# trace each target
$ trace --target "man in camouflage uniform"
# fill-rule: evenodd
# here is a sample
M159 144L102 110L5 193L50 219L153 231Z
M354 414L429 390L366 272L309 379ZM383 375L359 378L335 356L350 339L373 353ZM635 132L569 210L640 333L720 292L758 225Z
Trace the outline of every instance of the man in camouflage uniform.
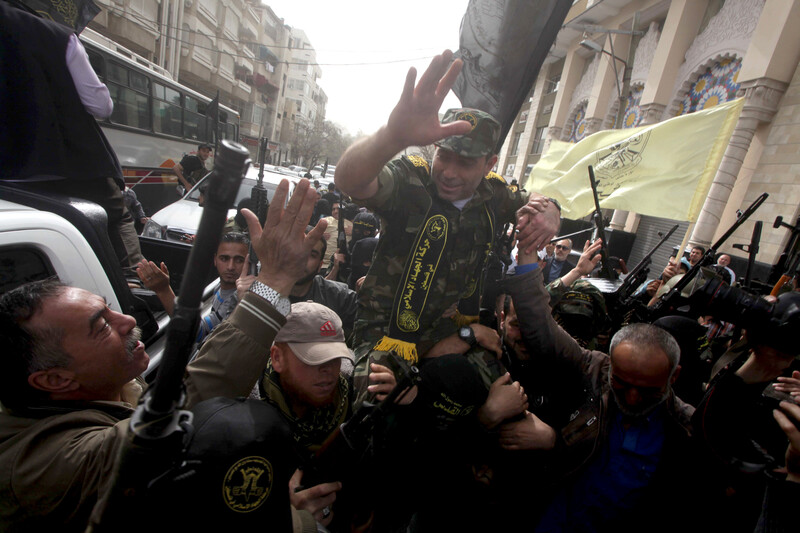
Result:
M393 351L414 363L439 341L461 342L462 352L477 344L493 349L475 327L460 327L477 321L477 299L482 271L497 227L513 220L518 211L521 247L539 249L558 231L560 214L556 205L543 197L532 194L527 204L521 192L512 193L501 181L484 179L497 161L496 149L502 127L491 115L476 109L449 109L440 124L437 111L460 71L461 60L452 61L451 51L435 57L415 88L415 69L410 69L402 95L387 124L371 136L351 146L340 160L335 178L337 187L382 218L380 239L372 265L361 290L353 345L356 355L356 375L357 403L365 399L369 362L382 363ZM433 143L438 146L431 164L418 157L391 158L409 146L423 146Z

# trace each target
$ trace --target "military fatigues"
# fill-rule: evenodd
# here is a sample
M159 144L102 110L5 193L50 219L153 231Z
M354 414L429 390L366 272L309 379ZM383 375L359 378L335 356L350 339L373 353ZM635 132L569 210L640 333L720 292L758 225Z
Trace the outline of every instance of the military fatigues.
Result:
M500 180L488 179L480 183L473 198L460 210L450 203L437 198L435 185L431 178L429 163L418 157L411 156L389 162L378 177L379 192L362 204L381 217L381 235L371 268L359 293L359 306L354 333L353 345L356 357L355 386L357 393L356 403L360 404L366 391L369 356L372 351L372 362L382 363L388 353L371 350L388 331L397 288L404 282L405 266L415 246L419 230L425 223L433 202L446 218L449 226L448 241L442 252L428 292L423 311L417 319L419 323L417 353L421 355L438 341L457 332L458 324L451 318L442 318L443 313L481 287L476 274L482 271L496 228L513 219L516 212L525 202L520 192L511 192Z

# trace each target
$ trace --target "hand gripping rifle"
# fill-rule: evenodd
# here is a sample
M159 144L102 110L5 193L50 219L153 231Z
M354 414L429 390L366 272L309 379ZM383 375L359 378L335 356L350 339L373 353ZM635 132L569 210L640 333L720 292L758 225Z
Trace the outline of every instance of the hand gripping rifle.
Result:
M700 271L702 267L710 264L715 256L718 249L757 209L768 197L768 193L763 193L743 212L739 215L737 219L731 226L704 254L700 260L677 282L673 288L658 301L654 305L651 309L651 318L654 320L673 312L684 303L681 293L689 284Z
M373 435L376 429L396 407L397 403L409 389L420 382L419 371L416 366L409 365L398 356L390 359L400 375L396 385L385 399L376 404L364 402L351 418L339 426L325 441L319 449L303 466L304 473L303 478L304 486L308 487L327 482L340 481L353 475L357 464L371 448Z
M602 246L600 251L601 257L601 269L599 277L611 280L617 279L617 274L611 267L609 260L609 256L604 224L598 196L596 179L594 174L593 167L589 164L588 170L595 208L593 219L595 226L595 233L593 237L593 241L598 238L602 238Z
M268 138L261 138L258 179L257 184L251 189L251 199L253 203L255 212L259 220L259 223L262 228L266 220L267 213L269 206L268 193L263 184L264 168L268 143ZM250 259L248 275L257 275L258 271L258 261L252 244L251 242L249 254Z
M196 239L191 251L167 335L165 352L154 384L148 389L131 417L126 438L120 447L114 470L111 491L103 507L95 510L88 531L132 531L140 529L136 516L140 514L149 482L169 468L182 449L183 437L191 426L192 413L182 409L185 402L183 379L186 366L192 350L200 317L204 281L208 278L229 206L233 204L243 175L250 163L248 149L236 143L223 139L210 180L210 184Z
M347 521L355 525L367 523L372 511L371 501L375 494L364 491L371 491L370 485L365 480L365 474L369 469L369 452L375 448L376 435L409 389L419 384L421 380L417 366L408 365L400 356L391 357L389 363L399 377L398 382L386 398L376 404L364 402L351 418L339 426L325 441L315 453L303 463L303 485L294 490L298 491L323 483L341 481L346 491L337 496L336 505L342 515L348 517Z

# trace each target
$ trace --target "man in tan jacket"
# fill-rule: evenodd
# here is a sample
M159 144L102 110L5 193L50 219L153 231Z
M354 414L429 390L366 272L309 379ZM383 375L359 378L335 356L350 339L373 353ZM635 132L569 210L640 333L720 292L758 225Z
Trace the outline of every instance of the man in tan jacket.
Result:
M136 380L149 361L133 318L110 309L102 298L81 289L50 281L28 284L4 295L0 302L0 330L6 342L0 364L0 476L0 531L63 529L83 531L98 497L108 490L115 458L127 432L128 420L143 389ZM312 212L315 195L306 182L299 184L286 210L272 210L262 231L254 214L247 213L255 250L263 265L257 279L230 318L216 329L186 373L187 408L209 398L247 396L265 368L273 338L284 323L290 307L287 297L314 244L322 237L324 222L306 236L304 230ZM277 205L283 205L288 192L287 180L276 191Z

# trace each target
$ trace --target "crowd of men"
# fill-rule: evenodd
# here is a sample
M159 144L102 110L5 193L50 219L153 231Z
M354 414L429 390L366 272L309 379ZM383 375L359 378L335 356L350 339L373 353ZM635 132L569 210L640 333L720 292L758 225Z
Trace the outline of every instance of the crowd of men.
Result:
M491 115L476 109L450 109L440 121L437 113L463 65L446 51L419 77L410 69L399 101L384 127L350 147L339 161L328 199L302 179L287 204L288 181L279 185L263 227L251 210L240 210L247 227L223 233L213 260L221 281L211 314L202 319L196 340L199 352L187 367L184 381L187 409L211 397L249 397L273 406L290 429L300 458L312 456L344 424L384 401L411 370L416 376L371 429L369 449L339 469L342 479L315 479L301 460L279 490L287 494L296 531L591 531L666 530L797 531L792 506L800 492L800 425L798 345L754 329L735 339L710 373L694 372L696 397L679 398L685 367L701 357L702 345L675 320L633 323L612 329L601 293L592 293L583 279L597 267L601 242L589 242L573 263L570 239L558 239L548 260L538 255L560 230L560 206L555 201L487 177L496 163L501 126ZM139 379L149 359L134 319L108 308L102 297L52 279L23 285L0 298L0 329L7 344L0 370L0 530L84 530L111 485L116 453L129 432L129 418L146 385ZM516 223L515 269L502 280L485 277L489 259L506 223ZM140 260L136 271L171 314L176 304L167 265ZM657 279L642 286L642 305L678 276L676 258ZM793 312L799 303L792 292L778 296L774 316ZM437 146L432 160L395 154L430 143ZM363 209L343 224L345 196ZM786 402L761 403L765 388L785 394ZM689 255L689 265L701 260L703 249ZM317 208L323 200L333 208L329 216Z

